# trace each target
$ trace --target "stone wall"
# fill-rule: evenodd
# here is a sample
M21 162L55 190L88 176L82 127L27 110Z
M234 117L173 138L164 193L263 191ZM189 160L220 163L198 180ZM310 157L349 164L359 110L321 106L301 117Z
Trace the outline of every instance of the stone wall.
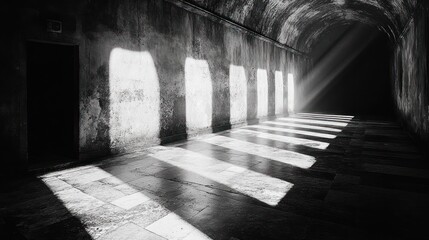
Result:
M8 163L21 167L26 165L27 139L26 134L26 42L37 41L75 45L79 45L79 93L80 97L79 124L79 149L81 157L89 157L127 151L138 147L185 138L189 135L220 130L255 119L287 112L287 75L292 72L297 83L308 65L309 59L272 41L203 11L183 6L178 2L150 0L106 1L57 1L49 4L29 3L18 5L13 9L5 9L3 23L12 37L8 40L2 40L1 50L10 58L3 65L6 74L2 82L0 115L2 119L1 132L2 143L7 143ZM63 21L63 30L61 34L47 33L45 26L46 18Z
M429 142L429 93L428 70L428 12L429 14L427 3L422 3L417 10L414 16L407 26L402 37L399 40L395 47L392 67L393 79L394 96L398 114L404 125L416 136L428 144Z

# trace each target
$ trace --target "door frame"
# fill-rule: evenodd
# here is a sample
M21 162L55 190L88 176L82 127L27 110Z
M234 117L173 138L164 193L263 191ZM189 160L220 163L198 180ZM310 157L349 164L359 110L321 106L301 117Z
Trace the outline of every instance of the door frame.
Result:
M80 157L79 154L79 146L80 124L79 125L80 113L79 109L80 107L80 81L79 74L80 76L79 51L79 44L75 43L58 42L41 40L29 39L25 41L25 102L25 115L24 119L25 123L25 137L26 143L25 152L27 165L27 169L32 164L30 159L28 144L29 146L28 123L29 112L28 105L28 82L29 78L28 71L28 53L29 45L34 43L39 44L55 45L73 47L73 90L74 95L73 104L73 132L72 157L73 161L78 161Z

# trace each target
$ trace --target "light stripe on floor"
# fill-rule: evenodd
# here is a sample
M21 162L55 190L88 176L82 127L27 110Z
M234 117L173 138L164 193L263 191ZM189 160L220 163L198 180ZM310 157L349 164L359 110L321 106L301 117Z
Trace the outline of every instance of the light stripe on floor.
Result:
M277 125L282 126L294 127L310 129L326 131L335 132L341 132L341 130L339 129L334 128L317 126L311 125L302 124L285 122L275 121L266 121L262 123Z
M276 161L283 163L289 164L297 167L304 168L308 168L312 166L316 161L314 157L282 149L267 146L248 142L227 137L223 136L215 136L208 138L200 140L202 141L219 146L246 153L258 156Z
M284 128L273 127L261 125L250 125L245 128L261 129L266 130L268 130L282 132L288 133L292 133L310 136L323 138L332 139L336 138L336 135L331 134L319 133L308 131L292 129L288 129Z
M311 116L320 117L324 117L337 118L346 119L350 119L354 118L354 116L348 115L339 115L325 114L309 113L298 113L295 115L302 116L300 115L305 116L313 117Z
M348 124L349 123L330 121L319 120L305 119L289 117L286 117L288 118L280 118L276 119L276 120L292 122L298 122L312 124L329 125L342 127L346 127Z
M296 145L302 145L308 147L319 149L326 149L329 145L329 143L318 141L301 138L285 136L281 135L266 133L256 131L247 129L240 129L232 131L232 133L236 133L245 134L254 137L260 138L277 141Z
M224 185L236 191L256 199L269 205L275 206L283 199L286 194L293 186L293 184L276 178L271 177L261 173L255 172L239 166L235 165L191 151L185 149L168 147L164 148L157 148L162 150L148 155L150 156L164 162L190 172ZM214 165L217 165L216 169L223 168L221 172L212 170Z

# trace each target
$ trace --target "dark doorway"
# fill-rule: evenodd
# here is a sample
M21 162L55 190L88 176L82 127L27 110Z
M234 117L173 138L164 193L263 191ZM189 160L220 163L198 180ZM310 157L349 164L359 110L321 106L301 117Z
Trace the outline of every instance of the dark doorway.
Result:
M343 29L334 29L326 34L321 39L315 46L313 52L313 57L318 67L322 69L321 74L317 76L319 81L329 83L326 88L321 91L306 111L313 111L357 115L361 116L384 117L391 118L394 116L393 105L393 96L391 91L390 76L390 65L391 54L390 41L385 34L378 30L368 26L360 24L356 24Z
M55 161L63 161L66 159L72 159L77 157L78 149L78 101L79 97L78 88L78 47L76 46L43 43L29 42L27 46L27 79L28 105L28 153L30 164Z

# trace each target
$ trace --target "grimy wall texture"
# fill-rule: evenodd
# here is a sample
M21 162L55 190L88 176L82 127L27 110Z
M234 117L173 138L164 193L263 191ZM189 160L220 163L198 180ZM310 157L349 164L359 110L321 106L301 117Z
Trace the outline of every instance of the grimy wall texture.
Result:
M429 143L429 93L428 70L428 49L427 45L429 40L428 32L429 22L428 24L429 9L427 3L421 3L417 9L412 19L406 28L403 35L399 40L394 49L394 57L392 66L394 95L397 111L405 126L409 128L415 136L426 142L426 147Z
M39 41L75 45L79 46L79 149L81 158L103 155L126 151L142 145L148 145L181 138L197 133L225 129L245 121L287 112L287 77L291 72L297 82L310 64L310 60L301 54L199 10L185 8L169 1L150 0L100 1L53 1L48 4L32 2L18 6L13 9L3 9L4 29L11 37L1 40L3 73L0 90L1 139L5 150L4 166L26 166L27 157L26 74L26 46L29 41ZM46 32L45 19L56 19L63 22L63 32L59 34Z

